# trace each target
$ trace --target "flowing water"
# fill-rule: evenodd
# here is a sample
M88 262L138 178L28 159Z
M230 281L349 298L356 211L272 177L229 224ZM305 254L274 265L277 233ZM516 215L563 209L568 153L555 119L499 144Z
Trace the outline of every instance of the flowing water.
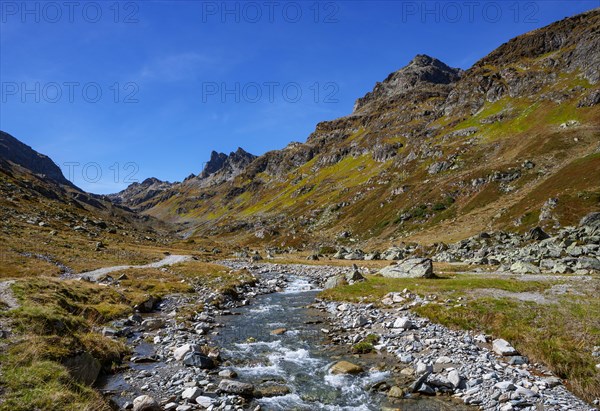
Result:
M333 363L344 357L356 363L357 359L346 353L334 351L325 344L325 334L321 329L326 327L326 314L306 306L313 302L317 292L305 279L294 279L284 292L260 296L250 305L235 310L239 315L221 317L219 321L225 324L213 341L221 348L223 356L232 364L227 367L237 372L241 381L250 382L256 385L272 382L288 386L292 391L285 395L256 400L265 410L380 410L386 403L385 396L369 389L378 382L391 379L389 373L378 371L367 371L359 375L332 375L327 371ZM427 398L403 401L398 407L405 411L446 410L463 409L459 404ZM286 331L283 335L272 335L272 330L285 327Z
M388 403L386 396L370 389L379 382L394 382L390 373L371 369L375 362L383 359L364 357L357 359L341 348L327 343L327 334L321 330L328 327L327 314L307 306L313 303L318 290L306 280L294 277L283 292L261 295L253 299L251 304L231 310L233 315L219 316L218 321L223 324L218 333L210 337L211 345L220 348L224 361L222 368L234 370L238 375L238 380L251 383L258 387L269 386L288 387L289 394L255 399L250 409L258 402L263 410L300 411L334 410L339 411L381 410L383 406L406 411L443 411L472 409L446 398L418 397L405 399L395 403ZM111 396L114 402L122 407L126 399L144 393L130 385L121 372L107 377L98 385L101 390ZM150 363L127 363L134 375L145 372L163 374L167 368L182 368L181 364L158 361ZM328 367L341 359L345 359L363 366L366 371L358 375L331 375ZM134 347L135 356L151 358L155 351L154 345L143 340L139 332L128 340ZM170 310L166 309L147 316L160 317ZM280 335L271 334L277 328L286 328L286 332ZM117 393L131 393L123 397Z

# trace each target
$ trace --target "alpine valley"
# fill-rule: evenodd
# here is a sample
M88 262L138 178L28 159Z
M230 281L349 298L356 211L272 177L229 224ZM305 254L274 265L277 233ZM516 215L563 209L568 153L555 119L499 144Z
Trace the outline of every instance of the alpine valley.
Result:
M257 156L240 148L229 154L213 152L204 169L175 184L152 177L109 196L87 193L68 181L53 161L6 132L0 132L0 261L0 410L344 410L592 410L600 401L600 11L595 9L513 38L465 70L451 67L432 56L418 55L359 99L346 117L320 122L306 140Z

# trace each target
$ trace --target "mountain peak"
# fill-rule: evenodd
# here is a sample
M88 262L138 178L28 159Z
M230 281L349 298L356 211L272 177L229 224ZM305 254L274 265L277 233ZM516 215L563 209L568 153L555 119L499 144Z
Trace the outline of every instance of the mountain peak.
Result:
M355 104L354 111L359 110L369 103L376 100L386 100L397 95L402 94L424 85L447 85L455 82L459 80L462 74L462 70L457 68L450 67L441 61L433 57L423 54L418 54L411 60L409 64L397 71L392 73L382 82L376 83L374 89L363 97L358 99Z
M210 159L206 164L203 170L198 177L204 179L221 171L224 170L229 174L237 175L237 171L240 170L257 157L247 152L239 146L236 151L232 152L228 155L224 153L220 153L213 150L211 153Z

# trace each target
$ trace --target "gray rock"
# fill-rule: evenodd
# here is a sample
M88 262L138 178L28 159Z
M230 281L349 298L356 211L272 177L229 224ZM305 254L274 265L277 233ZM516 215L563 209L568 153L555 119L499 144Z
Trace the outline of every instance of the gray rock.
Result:
M540 269L536 266L530 263L522 261L517 261L511 265L510 270L512 272L520 274L539 274L541 273Z
M463 380L458 371L456 369L449 372L447 377L449 382L451 383L454 388L460 388L463 382Z
M201 390L197 387L189 387L183 391L181 395L182 399L186 399L192 401L194 400L202 394L202 390Z
M423 362L419 361L415 366L415 372L417 375L424 374L429 374L434 371L433 370L433 366L431 364L427 364Z
M215 400L213 398L206 396L199 396L195 399L196 403L205 408L209 408L210 406L214 404Z
M551 237L545 232L543 230L541 227L535 227L529 231L526 237L527 239L539 241L549 238Z
M142 324L141 324L145 329L150 331L162 328L165 324L164 320L159 318L153 318L149 319L143 320Z
M199 350L199 346L198 346L194 344L186 344L182 346L181 346L174 350L173 355L175 359L179 361L184 359L183 358L190 352L194 352Z
M506 356L518 355L518 353L516 349L509 344L506 340L502 339L497 339L493 341L492 345L493 351L499 355Z
M497 383L493 386L505 392L506 391L512 391L516 389L516 386L510 381L502 381Z
M596 258L588 257L580 257L577 261L575 268L577 270L582 269L587 270L591 270L600 271L600 260Z
M133 411L161 411L161 407L155 399L147 395L142 395L137 397L133 401Z
M353 265L353 267L352 272L348 273L345 277L346 281L350 283L354 282L365 281L365 277L361 274L356 265Z
M423 258L410 258L412 259L407 259L397 264L386 267L379 271L382 276L390 278L430 278L434 277L433 270L432 260Z
M599 228L600 226L600 212L592 212L581 219L579 225L582 227L588 227Z
M397 328L407 330L414 328L415 328L413 322L407 317L400 317L395 320L392 326L392 328Z
M251 396L254 390L254 386L251 384L232 380L224 379L219 383L218 388L221 391L226 393L240 395L245 396Z
M198 367L202 369L211 369L215 367L215 365L212 359L205 355L197 352L188 352L183 359L183 364L189 366L193 366Z
M508 359L508 363L511 365L519 365L528 364L529 362L528 358L523 356L515 355L516 356L512 356Z
M326 289L334 288L340 286L346 285L347 283L345 277L341 275L336 275L338 276L333 276L327 279L324 284L323 287Z
M225 378L229 379L238 377L237 376L237 373L233 370L227 369L223 370L222 370L218 373L219 377Z
M549 388L553 388L557 386L562 385L562 381L560 378L556 377L547 377L542 380L548 385Z
M426 372L411 384L410 389L411 392L418 392L418 390L425 381L426 381L430 374L430 372Z

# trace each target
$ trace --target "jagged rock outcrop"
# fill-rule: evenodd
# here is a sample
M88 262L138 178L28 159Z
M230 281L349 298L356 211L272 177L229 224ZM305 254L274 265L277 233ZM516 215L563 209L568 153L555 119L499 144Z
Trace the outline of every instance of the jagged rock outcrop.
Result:
M236 151L232 152L228 155L224 153L218 153L212 150L210 159L206 164L202 172L198 175L197 179L204 182L208 181L212 184L216 184L231 180L233 178L241 173L256 157L256 156L247 152L240 147Z

